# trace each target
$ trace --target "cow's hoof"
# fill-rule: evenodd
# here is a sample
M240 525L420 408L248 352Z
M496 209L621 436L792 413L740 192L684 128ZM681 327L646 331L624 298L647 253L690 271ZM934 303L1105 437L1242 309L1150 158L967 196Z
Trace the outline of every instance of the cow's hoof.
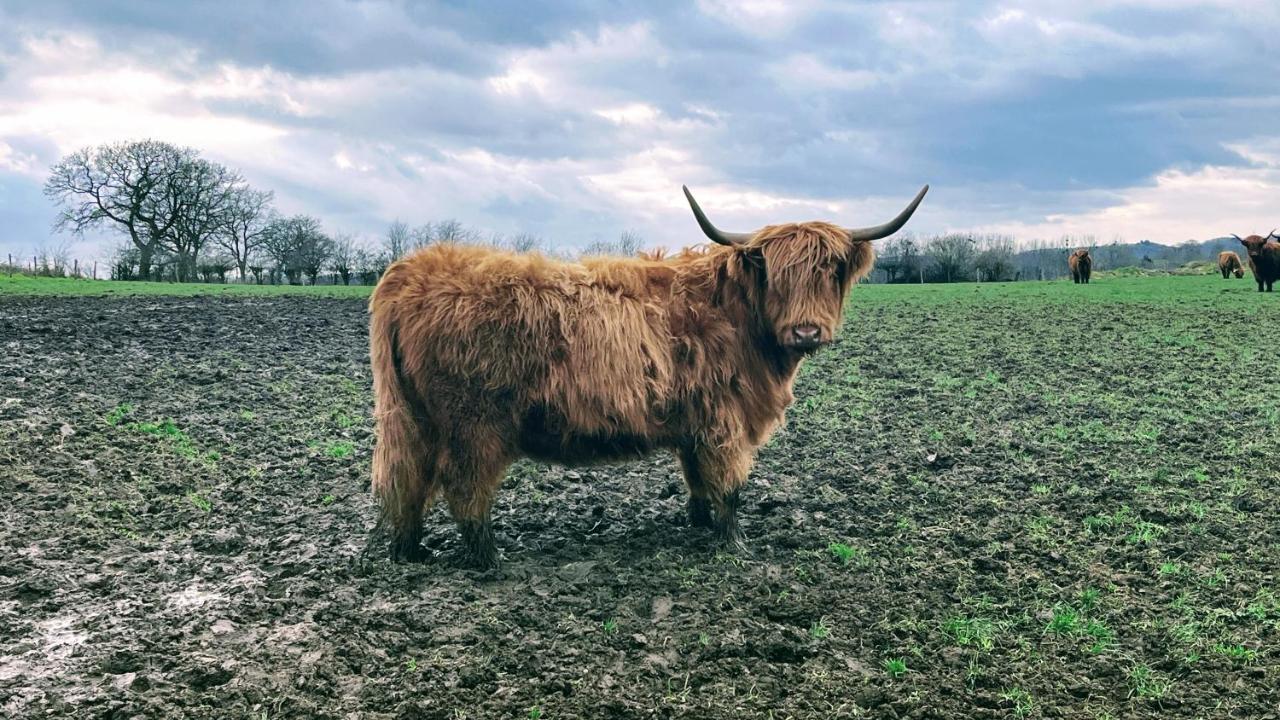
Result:
M464 551L459 553L457 557L457 563L459 567L484 573L498 570L501 564L499 555L495 549L491 552L476 552Z
M750 556L751 552L746 542L745 536L738 529L730 532L719 532L719 539L724 551L735 555L744 556Z
M488 570L497 568L499 564L499 555L491 523L487 521L464 521L460 523L462 546L459 560L462 565L469 568L479 570Z
M394 562L407 563L419 563L424 561L429 557L430 553L419 542L415 541L411 543L397 543L393 542L390 547L390 557Z

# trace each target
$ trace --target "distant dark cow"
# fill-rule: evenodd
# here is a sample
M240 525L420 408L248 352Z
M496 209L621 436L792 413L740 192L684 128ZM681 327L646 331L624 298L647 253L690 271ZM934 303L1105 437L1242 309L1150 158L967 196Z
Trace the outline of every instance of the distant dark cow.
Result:
M1280 278L1280 243L1273 241L1278 237L1274 230L1265 237L1254 235L1243 238L1233 234L1246 248L1248 256L1248 262L1259 291L1273 292L1273 283Z
M1092 262L1088 249L1081 248L1074 251L1068 258L1068 265L1074 283L1089 283L1090 279Z
M1238 279L1243 277L1244 271L1240 258L1234 251L1224 251L1219 253L1218 258L1218 266L1222 275L1223 279L1227 279L1233 274Z
M905 224L925 195L927 185L894 221L854 231L821 221L776 225L749 234L718 231L685 189L697 222L716 246L663 258L589 258L577 263L465 245L434 245L391 265L370 298L370 334L377 440L371 472L393 558L420 559L423 512L441 494L461 532L464 561L474 566L491 567L499 560L489 514L508 464L521 457L568 465L636 458L660 449L674 451L689 489L688 516L693 525L712 526L732 548L742 544L736 516L740 493L759 449L782 422L800 361L834 339L851 285L871 271L875 254L869 241L891 235Z

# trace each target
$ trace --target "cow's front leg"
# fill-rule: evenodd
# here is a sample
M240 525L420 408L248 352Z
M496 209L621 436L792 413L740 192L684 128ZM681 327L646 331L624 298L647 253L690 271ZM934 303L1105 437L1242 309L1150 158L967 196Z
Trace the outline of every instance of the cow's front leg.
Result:
M747 447L717 447L697 446L681 453L681 462L690 485L690 519L692 524L704 524L713 526L722 542L735 550L745 550L745 541L737 518L741 488L746 482L754 457L754 449ZM714 509L714 521L711 517L710 509Z
M680 450L677 454L689 492L687 504L687 515L689 524L694 527L712 528L713 524L708 484L703 476L701 467L695 450L691 446Z

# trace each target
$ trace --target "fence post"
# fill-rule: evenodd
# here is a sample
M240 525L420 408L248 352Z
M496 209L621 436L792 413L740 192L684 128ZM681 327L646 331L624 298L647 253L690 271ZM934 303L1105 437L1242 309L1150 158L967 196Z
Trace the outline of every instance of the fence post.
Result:
M93 274L92 279L96 281L96 273L97 261L95 260L93 264Z
M73 261L73 276L78 279L79 277L78 262L78 258Z

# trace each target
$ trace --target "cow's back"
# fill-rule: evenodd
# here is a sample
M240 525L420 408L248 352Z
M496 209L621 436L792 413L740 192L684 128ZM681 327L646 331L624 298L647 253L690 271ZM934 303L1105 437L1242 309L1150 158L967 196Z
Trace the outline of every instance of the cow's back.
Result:
M371 313L391 313L403 373L411 378L430 414L452 417L460 412L501 414L517 424L532 411L550 414L565 424L566 431L586 433L615 431L620 427L639 432L646 429L650 408L659 402L669 387L671 364L661 278L664 268L641 260L600 261L587 265L469 246L442 245L429 247L394 264L386 272L371 300Z

